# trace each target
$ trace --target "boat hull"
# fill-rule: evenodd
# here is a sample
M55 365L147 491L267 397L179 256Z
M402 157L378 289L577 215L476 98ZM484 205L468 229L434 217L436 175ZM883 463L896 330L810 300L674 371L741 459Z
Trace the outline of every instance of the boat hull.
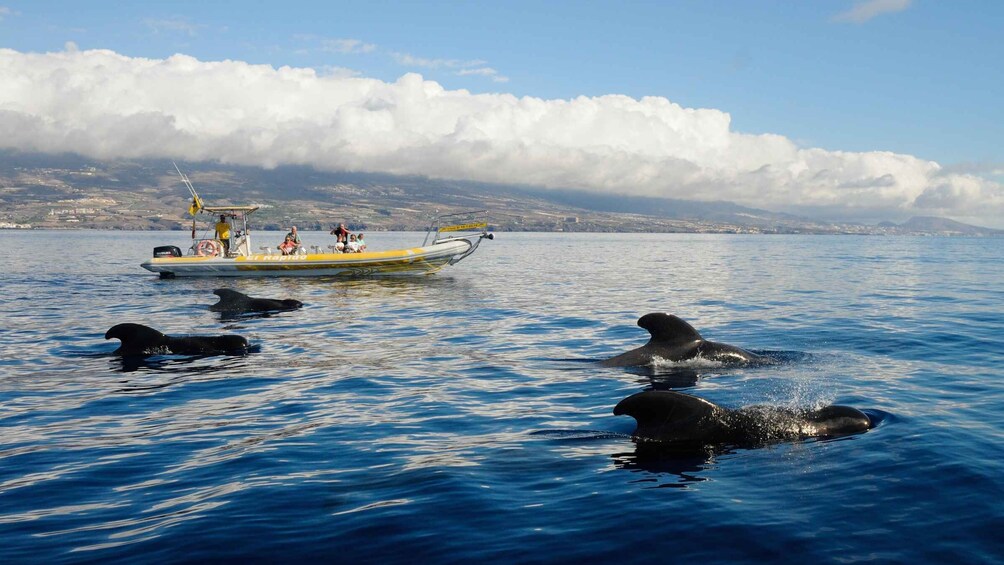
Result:
M357 253L332 253L297 255L272 255L260 254L233 258L188 256L152 258L141 264L143 268L166 277L258 277L281 276L341 276L350 277L373 276L409 276L433 274L471 249L471 242L459 239L430 246L388 251Z

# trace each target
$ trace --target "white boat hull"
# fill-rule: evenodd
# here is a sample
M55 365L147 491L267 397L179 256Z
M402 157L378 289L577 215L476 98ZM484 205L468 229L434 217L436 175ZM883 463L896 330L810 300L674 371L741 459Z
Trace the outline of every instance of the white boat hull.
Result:
M297 255L272 255L260 254L228 258L188 256L180 257L158 257L147 260L141 266L164 277L246 277L291 276L403 276L426 275L436 272L470 250L473 244L465 239L457 239L428 246L400 250L357 253L332 253Z

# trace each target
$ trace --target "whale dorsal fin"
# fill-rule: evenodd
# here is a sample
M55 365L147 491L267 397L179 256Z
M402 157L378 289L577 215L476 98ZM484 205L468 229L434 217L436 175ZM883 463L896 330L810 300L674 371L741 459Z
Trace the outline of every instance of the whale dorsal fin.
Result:
M231 289L220 288L212 291L220 298L219 302L210 306L210 310L215 311L226 311L240 309L250 302L251 299L247 295Z
M651 342L667 345L684 344L703 339L700 333L688 323L675 315L663 313L650 313L639 318L637 324L651 334Z
M157 347L163 344L166 336L157 330L140 324L130 323L122 323L114 326L107 331L105 335L105 339L119 339L122 344L120 348L121 352L139 352L149 348Z
M620 401L614 408L614 415L629 415L637 421L637 429L634 435L665 441L684 441L691 440L708 428L707 420L718 416L723 413L724 409L706 400L693 396L672 391L645 391L628 397Z
M220 304L244 300L249 300L248 296L235 290L220 288L213 291L214 294L220 297Z

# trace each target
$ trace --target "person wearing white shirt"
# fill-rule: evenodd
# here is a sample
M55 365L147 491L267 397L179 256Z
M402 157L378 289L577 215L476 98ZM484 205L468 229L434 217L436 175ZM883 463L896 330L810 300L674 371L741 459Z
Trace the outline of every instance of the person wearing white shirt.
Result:
M345 252L350 253L356 253L360 251L359 244L354 233L349 236L349 241L345 247Z

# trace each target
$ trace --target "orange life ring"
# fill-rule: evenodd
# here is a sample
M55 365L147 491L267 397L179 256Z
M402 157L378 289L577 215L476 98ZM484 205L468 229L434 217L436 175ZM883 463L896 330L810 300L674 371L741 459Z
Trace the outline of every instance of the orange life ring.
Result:
M214 257L219 255L222 251L222 245L217 240L202 240L197 245L195 250L197 256L205 256Z

